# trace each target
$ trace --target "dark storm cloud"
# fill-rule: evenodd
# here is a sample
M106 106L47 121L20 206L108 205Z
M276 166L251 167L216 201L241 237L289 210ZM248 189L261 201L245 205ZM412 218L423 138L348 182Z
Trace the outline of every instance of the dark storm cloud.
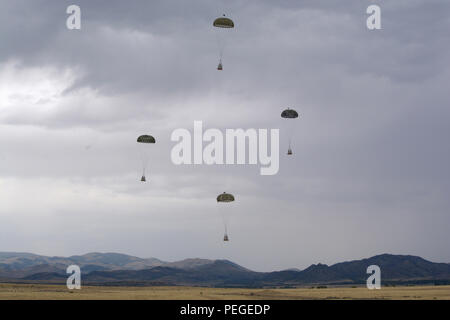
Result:
M204 59L213 64L215 49L214 36L211 31L210 22L221 6L214 6L211 1L186 2L180 1L133 1L132 5L123 1L104 2L100 1L80 1L83 17L83 32L69 32L64 28L66 2L39 1L32 4L26 1L19 1L14 6L7 2L1 13L17 18L11 24L5 16L1 30L9 44L0 51L5 60L10 57L23 58L25 63L81 66L87 72L79 86L85 85L103 89L109 92L147 90L163 94L194 94L214 89L215 76L205 67ZM396 19L385 19L385 29L377 34L370 33L364 27L364 4L360 1L350 1L345 5L332 1L325 3L321 1L284 2L280 5L258 1L245 5L234 1L228 6L237 18L239 30L232 44L230 55L236 71L245 70L244 78L236 86L248 90L244 84L259 79L267 79L258 85L269 90L292 82L297 73L306 71L302 61L307 61L312 71L322 68L343 68L358 73L370 73L379 76L399 77L411 81L427 76L426 72L434 72L445 57L439 47L444 46L449 34L438 31L449 25L444 13L449 5L441 2L403 7L385 3L386 16L394 15ZM430 62L425 66L417 62L427 58ZM377 57L368 63L367 57ZM235 51L240 59L234 59ZM431 32L435 36L427 37ZM437 12L437 16L429 13Z

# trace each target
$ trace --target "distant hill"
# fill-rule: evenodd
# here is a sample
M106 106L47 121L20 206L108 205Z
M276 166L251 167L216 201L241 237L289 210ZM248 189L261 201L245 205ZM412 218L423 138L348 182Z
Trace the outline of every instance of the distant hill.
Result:
M278 286L287 287L319 285L335 285L344 284L349 285L364 284L368 276L366 272L368 265L378 265L381 269L382 284L422 284L426 283L443 284L450 284L450 263L435 263L416 256L383 254L366 259L338 263L330 266L323 264L315 264L303 270L291 269L274 272L254 272L227 260L189 259L176 262L165 262L154 258L144 259L117 253L90 253L82 256L60 257L47 257L23 253L0 253L0 281L7 282L17 282L64 283L68 275L64 272L68 265L73 264L79 265L82 271L82 280L84 284L99 285L124 285L131 286L176 285L230 287L273 287Z
M378 265L381 270L382 281L386 283L413 283L436 282L442 281L446 282L450 282L450 264L444 263L435 263L428 261L416 256L383 254L366 259L339 263L329 266L322 264L312 265L304 270L299 272L291 271L271 272L265 279L268 283L281 285L284 284L322 284L326 283L333 284L364 284L368 276L366 273L367 267L371 265Z
M140 270L147 269L159 266L166 266L174 268L186 269L198 267L207 264L211 264L215 260L201 259L189 259L173 262L167 262L154 258L143 258L117 253L90 253L83 255L76 255L68 257L52 257L44 256L28 253L6 252L0 252L0 280L15 279L26 279L35 274L65 274L67 266L74 264L80 266L81 270L85 274L95 271L132 270Z
M214 262L213 260L204 259L200 259L196 258L197 259L187 259L175 262L164 263L160 265L162 265L175 268L185 269L189 269L198 267L204 265L210 264Z

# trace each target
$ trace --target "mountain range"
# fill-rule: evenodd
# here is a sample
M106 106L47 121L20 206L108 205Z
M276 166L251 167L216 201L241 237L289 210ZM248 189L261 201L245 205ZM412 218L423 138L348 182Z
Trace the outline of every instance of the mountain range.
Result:
M271 272L255 272L227 260L189 259L175 262L167 262L154 258L145 259L118 253L90 253L83 255L64 257L49 257L26 253L0 252L0 282L31 283L53 283L64 284L67 278L66 269L69 265L78 265L82 273L82 281L84 285L110 285L143 286L166 285L204 286L215 287L289 287L319 285L357 285L364 284L369 276L366 272L368 265L378 265L381 270L381 277L383 285L396 284L450 284L450 263L435 263L416 256L384 254L365 259L338 263L330 266L323 264L315 264L303 270L293 269Z

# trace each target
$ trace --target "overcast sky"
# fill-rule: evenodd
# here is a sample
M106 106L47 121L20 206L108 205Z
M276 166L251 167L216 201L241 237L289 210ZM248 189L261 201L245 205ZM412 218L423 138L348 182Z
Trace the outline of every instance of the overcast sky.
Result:
M449 68L450 46L450 2L446 0L312 0L308 1L234 0L135 0L131 1L81 0L1 0L0 11L0 251L20 251L65 256L95 251L116 252L171 261L192 257L228 259L258 271L305 267L318 262L330 264L385 253L418 255L436 262L450 262L450 147ZM206 128L281 128L280 172L272 176L259 176L259 166L174 166L170 158L172 131L179 128L193 129L193 120L202 120ZM237 25L228 38L224 59L224 72L217 71L218 51L212 20L226 12ZM229 227L230 243L222 243L223 227L214 198L224 190L236 195L236 208ZM147 184L140 183L141 165L136 139L140 134L152 134L158 141L152 148ZM291 157L286 156L286 136L279 113L289 105L299 112ZM366 28L366 8L374 3L382 7L382 30L370 31ZM66 7L72 3L82 7L82 30L66 29Z

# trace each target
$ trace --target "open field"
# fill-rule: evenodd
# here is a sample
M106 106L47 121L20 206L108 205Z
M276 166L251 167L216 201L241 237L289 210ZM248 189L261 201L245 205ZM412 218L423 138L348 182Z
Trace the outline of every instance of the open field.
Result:
M0 300L11 299L40 299L47 300L60 299L79 300L102 299L135 299L142 300L147 299L176 300L206 300L210 299L214 300L229 299L243 300L248 299L262 300L279 299L285 300L296 299L421 299L443 299L450 300L450 286L419 286L397 287L386 287L379 290L369 290L363 287L353 288L332 288L312 289L308 288L286 289L249 289L182 287L84 287L80 290L68 290L65 286L57 285L17 284L0 284Z

